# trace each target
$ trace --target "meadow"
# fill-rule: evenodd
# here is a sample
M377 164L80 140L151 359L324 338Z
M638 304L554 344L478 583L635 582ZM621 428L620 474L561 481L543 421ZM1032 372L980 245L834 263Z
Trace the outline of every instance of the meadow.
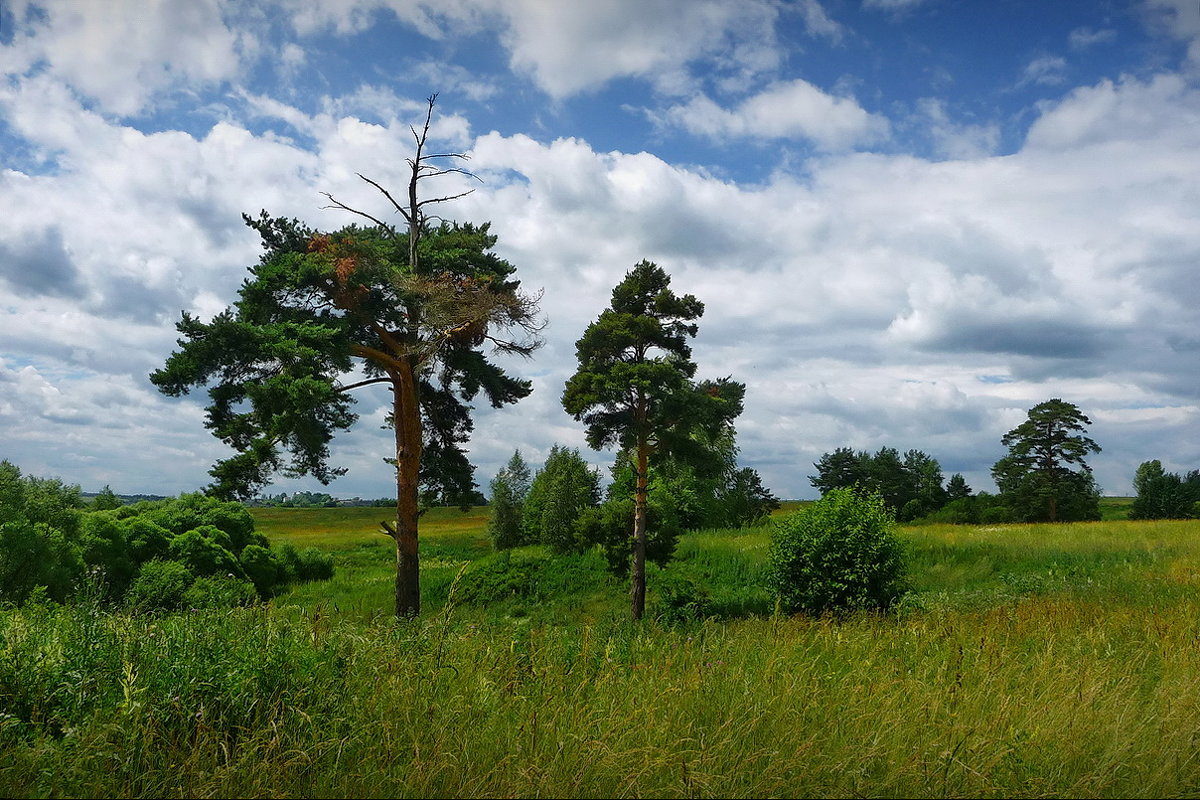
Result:
M275 542L322 546L336 554L335 581L297 586L265 607L141 617L110 613L94 603L0 610L0 793L9 796L569 796L576 797L887 796L1196 796L1200 786L1200 521L900 528L909 555L911 592L894 613L824 619L779 617L758 583L766 558L767 528L697 532L684 537L675 563L650 575L652 620L627 622L627 588L592 555L551 558L537 547L495 556L485 536L486 511L432 510L423 521L423 618L397 624L390 612L393 553L390 540L373 533L382 509L286 510L255 510L258 527Z

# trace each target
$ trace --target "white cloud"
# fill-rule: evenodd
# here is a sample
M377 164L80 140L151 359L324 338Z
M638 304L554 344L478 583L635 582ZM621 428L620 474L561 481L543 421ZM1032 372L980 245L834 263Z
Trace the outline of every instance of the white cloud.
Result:
M935 98L922 98L917 105L919 115L914 122L932 141L935 153L939 156L952 159L968 159L991 155L997 151L1000 135L999 126L994 122L981 124L961 123L951 118L943 101Z
M1086 26L1071 30L1068 39L1069 46L1075 50L1084 50L1099 44L1107 44L1116 40L1117 32L1113 29L1094 29Z
M1034 85L1052 86L1064 84L1066 80L1065 73L1067 65L1065 60L1061 57L1048 55L1035 58L1027 64L1017 86Z
M224 23L220 0L190 0L184 3L155 0L110 0L106 2L37 2L33 0L16 0L11 10L19 25L3 62L4 72L11 76L46 68L50 74L97 103L102 111L123 116L142 113L157 93L171 89L206 86L234 77L240 68L238 38Z
M818 0L803 0L800 4L800 12L805 21L805 25L810 34L816 36L822 36L828 38L834 42L839 42L844 35L844 27L830 18Z
M779 139L804 139L812 142L822 149L833 151L881 141L888 136L890 126L886 118L866 111L853 98L830 95L805 80L797 80L775 83L731 109L723 108L704 95L698 95L685 104L671 107L655 116L660 122L678 126L694 134L718 140L741 138Z
M646 77L667 91L681 91L688 82L683 74L688 63L700 57L728 54L737 62L733 67L751 65L755 70L778 62L778 51L773 28L778 11L775 4L758 0L695 0L683 6L675 0L596 0L586 3L550 3L539 0L514 0L498 5L509 26L501 38L510 50L512 67L527 74L552 97L562 98L598 87L617 77Z
M1151 26L1164 31L1168 35L1188 43L1188 53L1193 66L1200 65L1200 5L1190 0L1145 0L1145 5Z

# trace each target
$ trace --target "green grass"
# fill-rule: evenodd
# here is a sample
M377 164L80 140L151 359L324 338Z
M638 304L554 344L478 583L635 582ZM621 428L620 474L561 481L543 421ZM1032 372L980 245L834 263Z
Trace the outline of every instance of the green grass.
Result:
M382 508L254 512L273 541L333 549L340 573L333 583L304 585L263 608L132 618L85 606L0 609L0 787L14 796L565 796L576 797L866 796L1175 797L1200 793L1200 522L1103 522L1071 525L902 527L914 591L894 614L826 620L776 618L760 587L769 529L699 532L683 537L675 563L650 575L651 599L674 578L704 586L711 619L676 624L626 622L627 584L607 577L597 555L551 558L540 548L523 548L505 566L485 543L482 514L431 511L422 535L424 619L410 624L390 619L393 554L390 539L373 533Z

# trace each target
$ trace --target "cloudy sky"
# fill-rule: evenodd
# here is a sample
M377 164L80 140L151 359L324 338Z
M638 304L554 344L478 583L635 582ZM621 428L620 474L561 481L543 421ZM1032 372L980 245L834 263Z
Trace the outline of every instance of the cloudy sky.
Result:
M508 364L535 383L534 395L514 407L479 410L472 451L482 487L517 446L536 465L554 442L583 447L583 431L558 404L578 337L628 269L645 257L668 269L677 288L707 303L694 353L703 377L731 376L748 384L747 409L738 426L742 456L781 497L811 497L812 461L835 447L923 449L978 489L994 490L988 468L1004 452L999 440L1035 403L1058 396L1081 407L1104 451L1090 461L1106 494L1127 494L1136 464L1157 457L1171 470L1200 468L1200 4L1195 0L1000 0L590 0L586 4L537 0L48 0L0 0L0 455L34 475L58 476L89 491L172 493L205 485L212 461L229 453L203 426L204 392L180 400L161 397L146 379L173 350L181 309L211 316L231 302L260 245L240 214L265 209L333 229L353 220L323 206L322 192L385 213L354 173L397 187L427 95L439 92L435 130L439 145L468 152L483 184L442 212L457 220L489 221L527 288L543 289L547 344L532 361ZM337 441L334 461L350 471L327 490L338 496L386 496L391 488L383 391L359 395L360 426ZM316 482L280 482L277 490L318 489ZM612 457L584 450L598 466Z

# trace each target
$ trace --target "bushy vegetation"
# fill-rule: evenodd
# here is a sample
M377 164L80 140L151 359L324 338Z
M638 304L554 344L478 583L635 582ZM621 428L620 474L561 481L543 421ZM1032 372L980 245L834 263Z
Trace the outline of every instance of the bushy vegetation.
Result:
M865 492L878 495L900 520L907 521L935 512L947 503L970 492L960 474L952 476L949 486L943 486L943 474L938 460L919 450L909 450L902 455L893 447L883 447L873 454L844 447L825 454L814 465L818 474L809 477L812 485L824 494L835 489L857 487Z
M1199 516L1197 506L1200 501L1200 471L1192 470L1186 477L1166 472L1158 459L1142 463L1137 469L1134 480L1135 498L1129 515L1131 519L1181 519Z
M833 489L803 511L779 521L771 535L769 582L778 595L781 609L787 613L842 614L854 611L887 609L899 600L904 591L905 566L901 544L894 532L894 517L879 495L867 495L850 488Z
M244 507L198 493L99 510L82 502L79 488L58 481L22 476L17 466L0 461L0 599L20 604L36 593L60 603L73 597L84 584L98 586L102 601L140 611L169 610L181 608L242 605L268 597L291 582L329 579L333 569L332 556L313 547L300 552L288 547L271 550L266 539L255 531L253 519Z

